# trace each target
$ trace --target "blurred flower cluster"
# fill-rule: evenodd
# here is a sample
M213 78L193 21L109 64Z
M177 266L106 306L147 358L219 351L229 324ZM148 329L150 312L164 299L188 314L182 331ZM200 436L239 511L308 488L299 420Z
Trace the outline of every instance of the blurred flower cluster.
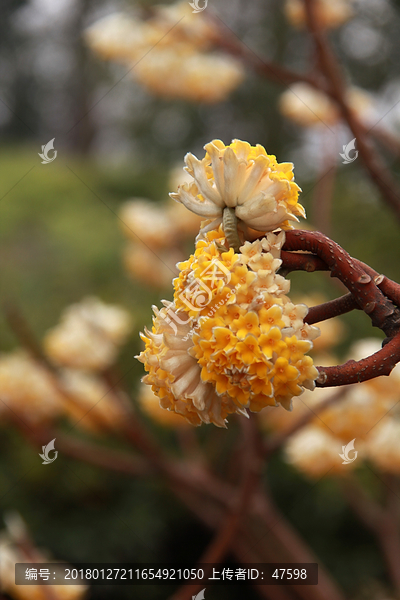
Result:
M239 140L226 147L219 139L205 145L206 155L201 161L191 154L185 157L186 169L193 181L182 185L172 197L197 214L210 219L202 224L194 255L178 265L180 272L174 283L174 302L165 301L162 309L153 308L155 315L152 331L146 330L142 337L147 346L139 357L149 374L143 379L159 397L162 407L185 416L192 424L213 423L224 428L228 414L247 414L246 409L257 412L266 406L281 404L290 411L292 397L301 394L305 387L312 389L318 373L310 356L306 356L319 332L318 328L303 323L309 308L304 305L294 305L287 296L291 283L277 273L281 265L280 252L285 239L284 228L291 229L290 220L297 220L297 215L304 216L304 209L298 202L299 187L293 182L293 165L289 163L280 164L259 145L253 147ZM266 232L262 240L246 241L248 227ZM240 240L238 250L230 246L231 236Z
M354 15L352 5L355 0L336 0L332 2L328 0L316 0L315 3L317 17L320 26L326 28L336 28L348 21ZM306 24L306 10L303 0L286 0L285 5L285 14L291 24L296 27L300 28L304 28Z
M168 286L176 270L175 265L184 258L184 247L188 239L194 237L199 230L201 219L171 201L155 203L145 199L135 198L124 203L119 213L123 232L129 240L124 250L123 258L126 269L132 277L152 287L162 289Z
M26 525L18 513L12 512L3 516L6 524L6 529L0 533L0 590L14 600L46 600L50 597L59 600L82 600L87 597L88 587L80 584L72 585L49 585L43 586L39 584L19 585L15 583L15 563L38 563L36 569L40 570L40 564L51 562L54 566L57 563L47 552L36 548L31 541ZM61 564L64 573L65 563Z
M193 14L188 2L184 1L167 6L152 7L152 14L147 20L131 17L127 14L117 13L99 20L86 30L85 39L90 48L102 58L122 63L129 67L137 81L152 93L163 97L181 99L197 102L214 103L223 101L244 79L244 70L240 62L226 54L213 51L213 40L217 33L212 21L204 14Z
M67 308L61 318L61 322L46 334L43 342L44 350L49 360L54 366L54 371L24 351L20 350L0 355L0 393L2 400L0 414L5 419L10 419L14 414L34 426L47 423L62 416L66 416L83 427L95 431L103 427L117 427L123 418L123 410L102 373L114 364L120 347L126 340L132 326L131 318L125 310L117 306L108 305L96 298L89 297Z
M361 464L363 460L367 460L383 471L400 474L400 452L398 443L400 432L400 414L399 410L400 392L400 367L396 365L389 377L380 377L358 384L341 387L340 398L334 399L339 392L333 388L316 388L313 394L306 393L296 403L289 420L285 411L279 410L266 412L263 416L263 425L270 429L283 432L288 431L307 414L316 413L310 423L291 436L286 444L285 451L287 461L310 477L320 477L328 473L346 476L351 468ZM356 343L351 347L349 355L353 360L359 360L381 349L378 339L367 339ZM356 438L357 460L343 466L339 455L346 444ZM320 405L326 402L327 406L321 410ZM328 405L331 398L332 404Z
M310 85L302 82L291 85L286 91L281 94L279 102L279 109L284 116L302 127L311 127L325 125L331 126L336 125L340 122L340 112L336 104L323 92L314 88ZM368 122L372 116L373 112L373 103L372 99L367 92L359 88L353 87L347 93L347 103L351 110L364 122Z

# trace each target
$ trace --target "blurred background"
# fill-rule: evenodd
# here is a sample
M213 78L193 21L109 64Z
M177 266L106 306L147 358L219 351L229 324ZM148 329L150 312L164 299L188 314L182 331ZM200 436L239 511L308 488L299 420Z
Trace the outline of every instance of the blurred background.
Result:
M186 2L163 13L154 2L87 0L2 0L0 27L0 304L0 393L4 406L0 408L0 516L4 517L0 552L19 551L15 522L44 554L74 564L81 562L188 561L196 563L213 534L158 477L128 477L86 462L61 452L53 465L42 466L28 429L55 432L54 423L65 433L112 450L130 448L118 431L121 415L111 402L98 417L117 430L112 434L95 421L85 428L87 413L119 381L124 399L169 456L202 455L217 476L224 474L237 445L238 419L232 419L226 431L207 425L191 430L176 422L164 423L156 408L146 408L140 383L144 368L133 358L142 348L138 333L151 324L151 305L172 297L171 279L177 274L175 264L192 253L199 222L167 198L185 178L182 159L189 150L202 159L204 144L217 137L227 144L235 138L262 145L281 162L293 162L308 220L299 226L320 229L373 269L399 282L400 223L372 181L361 157L346 165L339 154L354 137L331 99L305 82L289 82L283 71L274 76L268 65L280 65L291 72L315 74L319 63L300 2L269 0L210 0L205 10L195 15ZM341 587L345 598L370 600L398 598L381 548L374 533L358 519L336 475L313 480L280 451L272 456L263 475L277 506ZM348 87L347 100L394 179L398 176L400 149L400 2L385 0L342 1L332 6L320 0L320 26L328 34ZM354 342L368 338L384 339L362 311L354 311L332 326L319 350L318 364L334 364L347 358ZM324 273L291 273L293 299L314 304L337 297L344 289ZM174 589L157 585L140 588L90 587L85 597L93 599L168 598ZM98 309L98 325L111 347L92 365L86 356L105 340L75 340L86 315ZM36 344L61 373L62 391L26 357ZM379 502L386 486L360 461L356 474L367 495ZM258 591L229 586L210 589L209 598L260 598ZM3 598L34 598L31 588L15 589L3 574ZM57 157L44 165L38 155L53 137ZM261 431L282 430L264 415ZM57 393L64 396L63 410L55 409ZM391 397L400 396L398 378ZM346 432L337 449L350 440ZM112 306L115 313L101 313ZM378 397L389 393L376 389Z

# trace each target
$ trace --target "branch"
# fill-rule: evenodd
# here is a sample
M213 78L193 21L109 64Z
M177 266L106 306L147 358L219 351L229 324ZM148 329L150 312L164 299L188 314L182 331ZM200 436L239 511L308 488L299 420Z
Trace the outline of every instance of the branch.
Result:
M261 461L257 455L256 443L254 425L254 421L243 421L242 419L241 423L244 434L244 439L243 474L242 481L236 494L236 498L232 507L227 514L222 520L222 524L218 527L216 535L200 559L199 564L206 565L204 571L207 578L211 572L212 564L221 563L231 549L231 545L236 537L242 516L244 517L251 500L260 476ZM199 583L184 585L170 600L189 600L197 594L203 587L203 583Z
M310 325L316 323L345 314L355 309L360 309L354 297L351 293L349 293L343 296L319 305L309 308L309 311L304 320L304 322Z
M373 326L379 327L387 336L383 348L371 356L359 361L349 361L343 365L330 367L317 367L320 373L316 384L321 387L344 385L368 380L383 375L388 375L400 360L400 285L381 275L360 261L354 259L337 244L319 232L312 232L301 230L286 231L283 258L283 267L286 268L286 260L290 265L293 260L293 251L307 251L310 255L299 255L303 261L308 256L314 256L312 264L324 267L317 262L317 258L330 270L331 276L336 277L347 287L350 293L338 299L310 309L307 322L314 323L347 312L353 308L360 308L370 317Z
M330 46L327 36L319 24L315 0L304 0L308 26L317 48L321 70L329 83L330 95L336 102L341 111L343 117L353 134L357 139L358 150L372 179L380 191L384 200L393 211L400 222L400 190L397 183L393 178L390 172L369 143L365 129L354 112L348 105L345 99L347 90L338 61Z
M366 494L364 490L353 480L349 480L343 479L342 484L345 495L350 505L354 512L368 529L374 533L382 550L392 582L397 592L400 593L400 541L398 519L398 513L399 509L398 496L387 486L387 504L385 507L381 506Z
M226 52L240 59L251 68L262 76L282 85L287 86L299 82L304 82L312 86L327 92L327 87L323 80L316 78L314 74L297 73L288 68L268 60L264 57L262 58L241 41L234 31L229 28L216 14L209 16L219 33L214 38L214 44Z
M286 231L286 239L283 249L291 251L299 250L310 252L322 259L329 269L332 277L337 277L347 288L352 294L357 304L371 319L373 326L380 328L388 337L392 337L400 330L400 311L383 293L369 274L361 267L361 263L355 260L339 245L319 232L312 232L301 230Z

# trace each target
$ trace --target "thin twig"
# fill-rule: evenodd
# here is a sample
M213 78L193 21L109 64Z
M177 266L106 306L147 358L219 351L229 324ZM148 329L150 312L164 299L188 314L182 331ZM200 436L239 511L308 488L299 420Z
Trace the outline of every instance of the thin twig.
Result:
M380 191L383 198L388 205L392 209L398 220L400 220L400 190L397 183L369 142L365 129L354 112L346 102L346 85L339 64L323 29L319 24L315 0L304 0L308 28L315 42L319 57L319 62L321 69L321 73L325 76L328 83L331 97L335 100L344 118L357 141L357 146L361 157L372 179Z

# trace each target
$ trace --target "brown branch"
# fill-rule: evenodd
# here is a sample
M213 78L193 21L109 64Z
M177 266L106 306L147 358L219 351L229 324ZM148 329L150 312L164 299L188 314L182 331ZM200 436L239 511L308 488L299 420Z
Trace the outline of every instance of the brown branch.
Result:
M307 20L309 30L315 42L319 57L320 70L329 83L330 95L336 102L344 118L353 134L357 139L357 147L371 178L379 189L383 198L400 221L400 190L397 183L368 141L365 128L361 123L355 113L346 102L346 87L339 64L332 50L325 32L319 25L315 0L304 0Z
M252 69L260 75L273 82L281 85L287 87L294 83L303 82L324 93L336 102L336 95L326 83L325 77L319 77L312 73L300 73L262 57L259 56L242 42L231 29L216 16L207 15L212 19L214 24L219 29L219 34L215 37L213 41L215 45L233 56L242 60L244 64ZM359 127L362 128L364 137L371 136L375 137L379 142L383 144L393 153L400 158L400 144L398 139L388 131L382 128L377 125L371 128L359 120Z
M319 305L314 306L309 308L309 312L304 319L304 322L310 325L316 323L345 314L355 309L360 309L354 297L351 293L349 293L343 296Z
M212 564L221 563L230 550L233 542L237 534L241 519L244 517L259 479L261 465L255 445L256 433L254 429L254 420L246 421L242 419L241 423L244 436L243 477L233 505L226 516L222 519L222 523L217 530L216 536L200 558L199 563L205 565L204 572L207 579L211 573ZM199 592L203 587L203 583L200 583L184 585L170 600L189 600Z
M343 385L365 381L383 375L389 375L391 371L400 360L400 311L398 305L400 298L400 285L378 274L372 269L360 261L354 259L337 244L319 232L312 232L300 230L286 231L286 240L283 248L290 253L296 251L306 251L319 258L330 270L331 276L336 277L347 287L351 294L311 309L308 316L308 322L315 322L341 314L357 306L369 316L373 326L379 327L387 336L384 347L370 357L357 361L349 361L343 365L328 367L317 367L320 373L317 385L323 387Z
M365 491L358 485L354 479L342 479L342 487L349 504L354 512L365 526L375 535L383 553L391 580L397 592L400 593L400 542L398 516L399 507L398 496L394 494L391 488L387 488L387 504L385 507L381 506L365 493Z
M291 251L306 251L316 255L325 262L329 269L332 277L337 277L347 288L352 294L359 307L369 316L374 326L380 328L389 338L397 333L400 327L400 313L396 306L383 294L370 275L367 274L358 261L354 260L341 246L319 232L312 232L301 230L286 231L286 239L283 249Z
M282 249L281 254L282 266L278 273L286 275L292 271L303 270L307 272L326 271L329 269L325 262L318 257L310 253L290 252L283 250Z
M261 57L242 42L238 36L216 15L207 15L216 27L218 32L213 41L215 45L232 55L240 59L247 65L262 76L276 83L286 86L299 82L304 82L314 87L327 91L327 87L323 80L318 78L312 73L308 74L295 72L288 68L270 61L264 57Z

